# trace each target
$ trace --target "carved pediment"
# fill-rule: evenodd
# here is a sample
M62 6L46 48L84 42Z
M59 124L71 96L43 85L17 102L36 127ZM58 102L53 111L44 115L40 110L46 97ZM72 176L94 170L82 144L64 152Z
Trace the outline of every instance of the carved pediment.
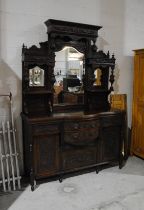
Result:
M57 34L65 34L79 36L83 36L89 38L96 38L98 34L98 30L103 27L99 26L96 26L85 24L78 23L72 22L61 21L57 20L50 19L44 23L46 24L47 28L47 33L50 34L50 33Z

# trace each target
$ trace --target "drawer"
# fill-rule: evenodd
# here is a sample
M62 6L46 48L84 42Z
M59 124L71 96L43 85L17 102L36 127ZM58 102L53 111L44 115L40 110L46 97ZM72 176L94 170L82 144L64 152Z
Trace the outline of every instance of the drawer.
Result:
M92 120L94 121L86 121L78 122L80 121L70 122L64 122L64 129L65 131L72 130L88 129L93 128L98 128L99 126L99 122L96 120Z
M64 133L64 142L72 145L77 145L77 146L94 144L96 141L99 135L99 131L98 127L94 129L84 130L79 131L67 132Z
M59 130L59 126L58 125L50 124L49 125L45 124L37 125L39 124L35 125L32 127L32 133L33 135L52 134L59 133L60 131Z
M75 170L81 167L82 167L94 164L96 163L96 150L94 149L89 149L85 150L79 150L64 152L62 154L62 168L65 170L71 169Z

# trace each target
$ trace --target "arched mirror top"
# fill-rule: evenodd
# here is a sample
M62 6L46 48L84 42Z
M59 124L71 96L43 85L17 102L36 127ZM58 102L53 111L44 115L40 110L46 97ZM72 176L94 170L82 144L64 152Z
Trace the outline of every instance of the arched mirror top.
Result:
M84 54L81 53L76 50L75 48L71 47L64 47L61 51L55 52L55 60L54 75L56 76L60 76L67 77L71 75L75 75L82 79L82 75L84 67Z
M78 52L75 48L66 46L62 50L55 53L55 62L54 73L55 77L54 90L54 104L66 103L71 104L75 103L76 104L80 102L78 97L80 93L83 94L83 86L82 79L84 72L84 54ZM82 99L81 103L83 103Z

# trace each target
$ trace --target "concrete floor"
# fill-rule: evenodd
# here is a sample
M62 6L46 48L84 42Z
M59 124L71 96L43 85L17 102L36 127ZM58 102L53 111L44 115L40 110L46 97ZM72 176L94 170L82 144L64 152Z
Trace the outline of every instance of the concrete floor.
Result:
M40 210L64 210L62 209L71 210L135 210L144 210L144 203L143 199L144 193L144 161L141 159L134 156L129 158L125 166L120 170L116 167L108 168L101 171L97 176L94 172L78 176L73 177L66 179L61 183L57 181L42 184L32 193L30 189L30 186L24 185L22 190L9 193L6 194L0 193L0 210Z
M13 191L5 193L4 194L1 190L0 193L0 210L8 210L10 206L14 203L25 190L28 185L29 184L23 183L22 185L22 189L20 190Z

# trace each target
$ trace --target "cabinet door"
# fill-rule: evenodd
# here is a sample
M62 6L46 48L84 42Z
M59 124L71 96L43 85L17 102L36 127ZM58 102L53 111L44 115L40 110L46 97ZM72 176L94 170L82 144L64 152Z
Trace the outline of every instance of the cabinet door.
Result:
M134 78L134 82L133 101L133 106L132 123L132 153L133 153L143 158L144 158L144 81L144 51L142 54L138 55L135 56L135 65Z
M59 160L58 162L59 156L59 135L57 134L52 135L48 134L50 135L40 136L35 136L34 139L34 160L35 175L37 178L42 177L46 177L50 175L53 175L57 173L59 168Z
M119 160L122 148L122 118L119 116L108 116L110 117L106 117L101 120L101 124L100 139L99 145L100 145L99 161L102 162L117 161Z
M119 160L120 148L121 135L121 131L120 127L116 126L112 126L114 127L104 127L102 130L101 148L101 161L104 162L115 160Z

